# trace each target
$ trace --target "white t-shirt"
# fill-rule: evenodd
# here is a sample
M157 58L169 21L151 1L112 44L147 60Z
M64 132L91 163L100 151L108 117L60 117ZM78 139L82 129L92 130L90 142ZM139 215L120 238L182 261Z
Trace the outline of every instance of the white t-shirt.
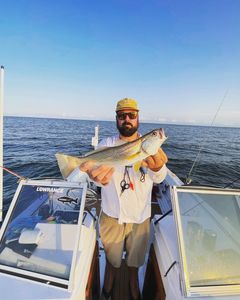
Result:
M141 175L141 171L135 172L133 168L128 168L129 175L134 188L133 190L130 188L122 191L120 184L124 177L125 167L116 167L111 180L108 184L102 187L101 195L102 197L102 208L104 213L110 216L118 219L119 224L126 223L141 223L151 216L151 196L153 183L159 183L163 181L167 174L167 169L165 165L158 172L154 172L148 169L145 175L145 182L140 182ZM102 140L99 144L98 148L115 146L126 143L117 136L113 136Z

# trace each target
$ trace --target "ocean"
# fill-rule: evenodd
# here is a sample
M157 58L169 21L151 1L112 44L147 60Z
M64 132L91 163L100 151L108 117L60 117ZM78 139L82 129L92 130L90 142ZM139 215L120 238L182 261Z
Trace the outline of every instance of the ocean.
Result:
M64 119L37 118L15 117L4 117L4 166L12 170L22 176L33 179L48 178L61 178L55 157L55 153L60 152L76 155L80 155L92 150L91 139L94 134L94 127L99 124L99 137L100 139L117 133L115 122L107 121L74 120ZM163 127L168 138L162 147L169 157L168 166L180 179L185 180L200 149L201 151L191 177L192 179L192 185L199 185L219 187L227 187L240 188L240 128L218 127L190 126L159 124L141 123L139 131L143 134L153 129ZM4 171L4 211L6 211L17 187L18 178Z

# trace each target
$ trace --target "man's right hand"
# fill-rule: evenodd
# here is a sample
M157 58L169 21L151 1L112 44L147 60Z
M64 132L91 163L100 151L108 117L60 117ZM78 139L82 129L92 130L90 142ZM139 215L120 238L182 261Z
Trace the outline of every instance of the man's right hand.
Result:
M79 166L79 169L82 171L87 173L90 178L94 181L103 185L105 185L109 183L115 170L114 168L106 165L96 166L96 164L92 161L87 161Z

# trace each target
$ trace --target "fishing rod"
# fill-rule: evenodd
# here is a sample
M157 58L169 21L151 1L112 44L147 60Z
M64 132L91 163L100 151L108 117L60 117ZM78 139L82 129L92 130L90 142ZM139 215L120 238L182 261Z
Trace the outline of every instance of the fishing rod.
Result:
M27 178L22 176L11 170L5 167L0 165L0 170L4 170L13 175L22 180L23 179L27 179Z
M185 182L188 185L192 182L192 178L190 177L193 172L195 166L199 157L200 157L201 152L204 147L204 144L206 140L206 138L205 138L200 145L200 147L195 159L189 172ZM210 127L212 127L219 112L226 98L229 91L229 89L227 89L222 99L214 116L211 122Z
M3 163L3 107L4 89L4 68L2 65L0 68L0 165L4 164ZM2 216L3 198L3 171L0 167L0 221L2 221Z

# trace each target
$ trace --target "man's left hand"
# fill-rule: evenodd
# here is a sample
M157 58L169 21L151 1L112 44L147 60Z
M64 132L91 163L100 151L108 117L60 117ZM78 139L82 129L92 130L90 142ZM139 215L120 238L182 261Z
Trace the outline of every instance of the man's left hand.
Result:
M156 154L152 156L147 157L146 159L142 161L142 166L150 169L155 172L159 171L163 166L163 165L167 163L168 159L167 156L164 151L160 148Z

